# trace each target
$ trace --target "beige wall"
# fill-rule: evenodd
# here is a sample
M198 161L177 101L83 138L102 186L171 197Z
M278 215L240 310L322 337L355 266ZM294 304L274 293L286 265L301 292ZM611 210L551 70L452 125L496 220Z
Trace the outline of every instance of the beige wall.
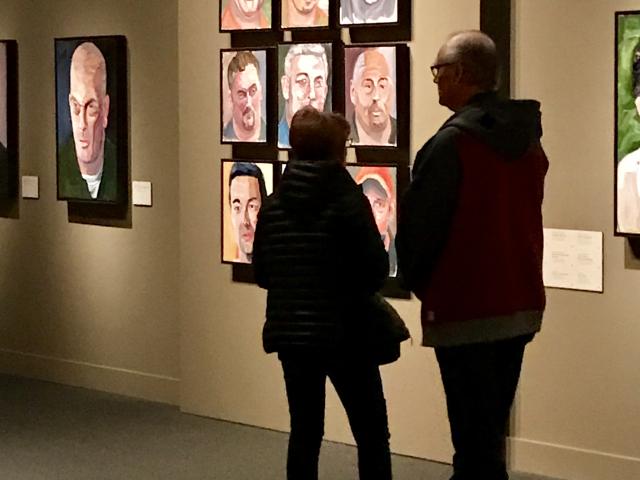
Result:
M544 215L546 227L604 231L604 295L548 289L548 305L543 332L528 351L520 390L515 447L515 466L574 479L640 479L640 332L639 270L625 267L625 239L613 237L614 15L614 11L639 9L638 2L614 0L517 0L515 4L515 94L521 97L535 97L542 102L545 135L543 140L551 163L546 189Z
M21 173L41 176L41 200L20 202L20 220L0 219L0 369L180 404L184 411L281 430L289 428L284 387L277 358L263 354L260 336L266 294L252 285L232 284L230 266L220 264L219 159L230 156L230 147L219 145L219 48L229 46L229 36L217 33L217 0L96 0L88 3L77 0L0 0L0 38L18 38L20 54ZM631 0L515 0L514 87L516 96L538 98L543 102L544 144L551 160L544 211L546 226L605 231L605 294L551 290L543 331L528 350L514 416L511 464L517 469L575 480L640 479L640 362L637 282L640 274L632 265L623 239L612 237L613 10L635 8ZM132 178L153 181L155 205L152 209L134 208L132 230L68 224L65 203L55 201L53 37L90 34L125 34L129 41ZM407 320L417 344L404 346L402 360L383 369L394 452L448 461L451 451L442 390L432 351L419 347L418 302L394 301ZM438 106L428 67L447 32L479 26L479 0L414 1L414 39L412 43L412 148L413 154L449 114ZM351 442L346 420L335 394L330 390L327 408L327 438Z
M0 219L0 369L175 403L179 394L178 269L178 197L177 2L165 0L138 1L124 0L94 1L72 0L0 0L0 38L17 38L19 46L21 174L40 176L41 200L21 202L19 220ZM54 37L126 34L129 44L131 178L154 182L154 208L133 208L131 229L70 224L67 219L67 204L56 200L54 53Z

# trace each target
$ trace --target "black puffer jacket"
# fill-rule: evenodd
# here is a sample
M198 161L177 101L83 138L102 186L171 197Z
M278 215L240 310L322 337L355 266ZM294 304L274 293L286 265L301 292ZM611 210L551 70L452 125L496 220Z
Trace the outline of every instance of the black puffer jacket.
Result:
M388 259L367 199L342 165L326 162L307 162L298 160L290 163L276 192L268 198L260 210L254 244L253 262L257 284L268 290L266 320L263 332L263 343L266 352L299 350L323 352L336 349L352 339L361 320L358 315L362 302L381 287L388 274Z

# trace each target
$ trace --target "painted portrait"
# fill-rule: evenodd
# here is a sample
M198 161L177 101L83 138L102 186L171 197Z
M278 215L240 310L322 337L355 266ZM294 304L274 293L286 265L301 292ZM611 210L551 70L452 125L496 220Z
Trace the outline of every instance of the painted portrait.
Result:
M615 164L616 204L615 220L616 234L640 235L640 73L640 12L618 12L616 16L616 129Z
M389 276L394 278L397 274L397 257L395 243L396 225L397 172L396 167L380 165L347 165L347 169L358 185L360 185L371 206L375 221L385 247L389 255L389 263L390 267Z
M56 70L57 179L58 199L74 201L117 203L127 200L128 162L126 39L120 36L62 39L55 39Z
M220 31L239 31L264 30L271 29L272 25L272 0L220 0Z
M221 125L221 139L223 143L230 142L240 142L257 143L266 142L266 103L269 92L267 91L266 50L221 50L221 57Z
M328 43L294 43L279 45L278 50L279 88L279 107L278 148L290 148L289 137L289 130L292 117L300 108L309 105L321 111L331 111L332 107L331 91L332 75L332 45Z
M346 116L351 125L351 138L353 146L397 146L396 73L396 46L376 46L374 47L351 47L345 48L345 97Z
M340 25L373 24L394 23L398 23L398 0L340 0Z
M258 214L263 203L267 196L272 193L274 182L274 163L241 161L223 160L221 176L222 186L222 261L226 263L241 263L248 264L252 263L253 245Z
M281 27L284 29L329 27L328 0L281 0L282 9L281 22Z

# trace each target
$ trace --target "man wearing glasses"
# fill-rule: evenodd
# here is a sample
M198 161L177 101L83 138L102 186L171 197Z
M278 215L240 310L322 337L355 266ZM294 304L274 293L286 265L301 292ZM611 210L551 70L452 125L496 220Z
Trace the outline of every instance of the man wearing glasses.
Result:
M544 183L548 162L540 143L541 129L539 103L531 100L519 101L500 99L496 93L497 65L496 46L489 37L478 31L465 31L451 36L440 49L432 69L440 103L455 112L417 154L412 171L412 182L402 200L396 240L400 273L406 285L422 302L421 316L424 346L434 347L445 391L454 452L454 479L507 480L505 451L507 422L519 378L525 346L540 329L545 303L542 269L543 234L541 209Z
M354 116L350 119L352 130L353 145L393 146L397 145L397 124L391 113L395 105L395 83L392 77L385 53L391 56L394 52L394 47L367 48L356 59L352 78L349 85L349 98L354 107Z
M278 146L282 148L289 148L289 128L294 114L303 107L309 105L321 112L325 110L325 104L328 93L328 69L327 54L322 44L295 44L290 46L284 60L284 74L281 78L281 93L284 100L284 111L281 117L278 128Z

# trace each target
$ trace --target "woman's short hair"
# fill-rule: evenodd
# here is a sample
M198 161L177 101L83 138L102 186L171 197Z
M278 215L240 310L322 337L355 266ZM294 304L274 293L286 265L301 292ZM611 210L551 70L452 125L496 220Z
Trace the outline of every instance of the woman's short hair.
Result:
M345 155L345 146L350 134L350 125L342 115L337 113L327 113L321 112L310 106L306 106L296 112L292 119L290 131L290 142L294 159L313 161L344 161Z

